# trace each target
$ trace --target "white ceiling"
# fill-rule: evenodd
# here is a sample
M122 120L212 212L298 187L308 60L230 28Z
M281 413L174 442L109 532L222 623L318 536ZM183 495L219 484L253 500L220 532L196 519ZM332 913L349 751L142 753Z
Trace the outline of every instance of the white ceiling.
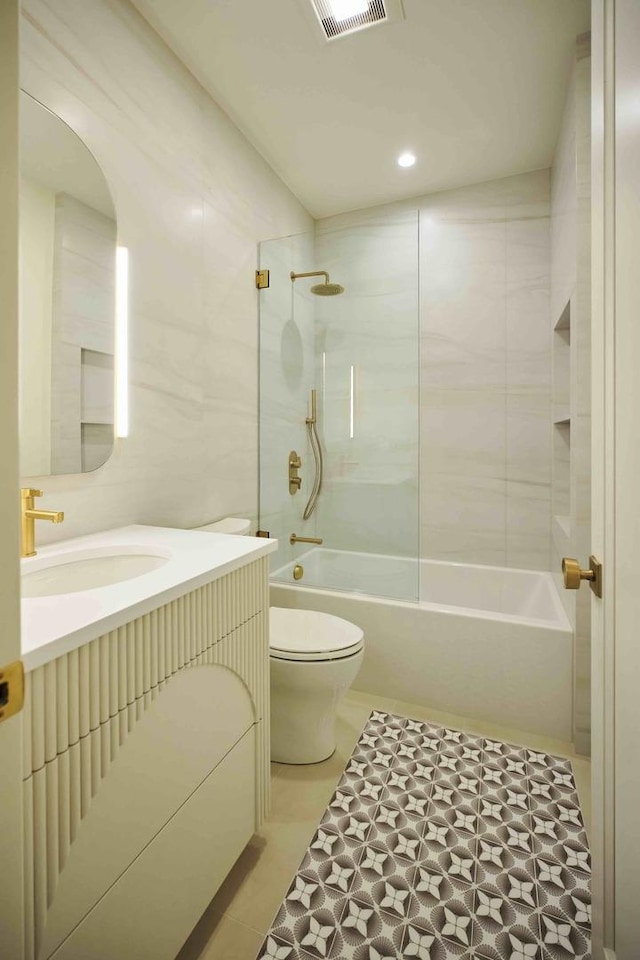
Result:
M589 0L404 0L406 20L367 29L326 44L308 0L134 0L136 5L315 217L550 166L553 156L575 37L589 29ZM419 156L413 169L402 170L395 165L398 154L409 148Z

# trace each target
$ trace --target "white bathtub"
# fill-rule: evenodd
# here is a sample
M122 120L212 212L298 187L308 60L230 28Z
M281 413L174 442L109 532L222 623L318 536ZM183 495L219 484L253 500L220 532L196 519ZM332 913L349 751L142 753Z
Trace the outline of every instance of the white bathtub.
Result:
M572 632L550 573L438 562L320 549L315 549L298 558L306 573L301 581L293 581L293 563L272 573L271 602L278 606L315 609L341 616L358 624L365 632L365 660L354 687L366 692L424 704L448 711L568 740L572 737ZM420 602L397 598L415 597L419 590Z

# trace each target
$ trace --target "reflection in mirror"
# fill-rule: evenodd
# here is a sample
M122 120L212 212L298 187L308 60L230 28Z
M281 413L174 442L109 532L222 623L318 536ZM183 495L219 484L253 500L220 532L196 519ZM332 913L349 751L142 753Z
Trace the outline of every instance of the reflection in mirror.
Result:
M93 471L106 462L113 448L114 418L115 275L117 230L114 206L104 177L92 154L74 132L54 114L23 92L20 107L20 470L22 478Z

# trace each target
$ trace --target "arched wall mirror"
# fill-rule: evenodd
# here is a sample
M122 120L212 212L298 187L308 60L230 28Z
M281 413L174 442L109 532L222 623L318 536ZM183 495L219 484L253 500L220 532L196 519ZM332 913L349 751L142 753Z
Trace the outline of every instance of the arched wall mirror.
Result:
M20 296L19 357L20 474L25 477L80 473L95 470L106 462L113 450L115 395L115 318L117 226L114 206L106 180L96 160L75 132L51 111L23 92L20 105Z

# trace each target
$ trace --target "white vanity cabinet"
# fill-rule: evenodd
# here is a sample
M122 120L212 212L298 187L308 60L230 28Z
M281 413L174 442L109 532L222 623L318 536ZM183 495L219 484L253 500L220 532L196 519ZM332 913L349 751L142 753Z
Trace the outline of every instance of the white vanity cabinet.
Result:
M172 960L268 810L269 795L268 542L241 540L229 572L199 575L209 580L30 669L28 657L24 731L24 788L26 957L36 960Z

